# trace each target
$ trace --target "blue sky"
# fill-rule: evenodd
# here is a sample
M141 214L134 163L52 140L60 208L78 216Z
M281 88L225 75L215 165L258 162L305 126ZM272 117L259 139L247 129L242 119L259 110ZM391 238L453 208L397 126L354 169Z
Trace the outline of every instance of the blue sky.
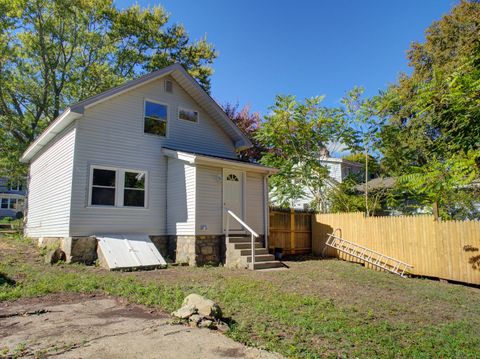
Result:
M193 39L198 39L206 34L209 41L214 44L219 56L213 65L215 72L212 78L212 95L221 105L227 102L251 105L252 110L267 114L276 94L292 94L301 99L317 95L325 95L325 105L335 106L348 90L356 85L365 87L368 95L373 95L394 81L401 71L408 71L406 52L412 41L423 41L425 29L433 22L449 11L458 1L452 0L349 0L312 1L212 0L197 1L169 0L160 1L143 0L137 1L115 0L117 7L124 8L138 2L142 6L161 4L171 15L171 22L182 23Z

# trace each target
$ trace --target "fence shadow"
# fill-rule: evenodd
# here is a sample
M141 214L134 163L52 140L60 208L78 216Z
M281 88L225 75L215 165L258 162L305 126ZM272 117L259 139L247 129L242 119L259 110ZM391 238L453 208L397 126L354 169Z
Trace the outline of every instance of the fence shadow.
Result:
M333 232L333 227L327 224L322 223L318 222L314 222L312 226L312 251L314 255L322 257L331 257L335 255L330 251L326 245L326 242L329 234Z

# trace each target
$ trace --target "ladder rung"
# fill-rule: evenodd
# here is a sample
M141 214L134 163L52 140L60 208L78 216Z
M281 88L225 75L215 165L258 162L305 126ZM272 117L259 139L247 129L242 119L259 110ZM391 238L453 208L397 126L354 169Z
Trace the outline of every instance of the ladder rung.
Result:
M404 277L405 271L411 266L400 261L381 254L365 247L361 246L338 237L334 237L332 233L327 240L325 244L353 256L387 271ZM400 274L400 267L403 266L403 269ZM389 265L389 261L394 262Z

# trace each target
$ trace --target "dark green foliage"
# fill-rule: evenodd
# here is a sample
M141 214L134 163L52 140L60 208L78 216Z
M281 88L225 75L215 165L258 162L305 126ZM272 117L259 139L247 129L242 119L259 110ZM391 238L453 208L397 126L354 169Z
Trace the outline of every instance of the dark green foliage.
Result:
M19 156L25 149L67 105L99 93L123 82L174 63L181 63L187 70L208 91L210 87L211 64L217 55L205 38L193 43L182 25L168 25L169 16L161 6L143 9L136 5L123 10L116 9L112 0L0 0L0 175L7 175L12 178L24 176L25 168L18 163Z

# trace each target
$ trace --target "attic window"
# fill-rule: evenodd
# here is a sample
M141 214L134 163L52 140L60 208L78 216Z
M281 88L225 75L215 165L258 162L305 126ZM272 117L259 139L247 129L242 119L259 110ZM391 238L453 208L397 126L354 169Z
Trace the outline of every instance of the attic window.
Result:
M165 80L165 92L169 93L173 93L173 82L169 80Z
M199 119L199 115L198 111L190 110L182 108L179 108L178 111L178 119L190 122L197 123Z

